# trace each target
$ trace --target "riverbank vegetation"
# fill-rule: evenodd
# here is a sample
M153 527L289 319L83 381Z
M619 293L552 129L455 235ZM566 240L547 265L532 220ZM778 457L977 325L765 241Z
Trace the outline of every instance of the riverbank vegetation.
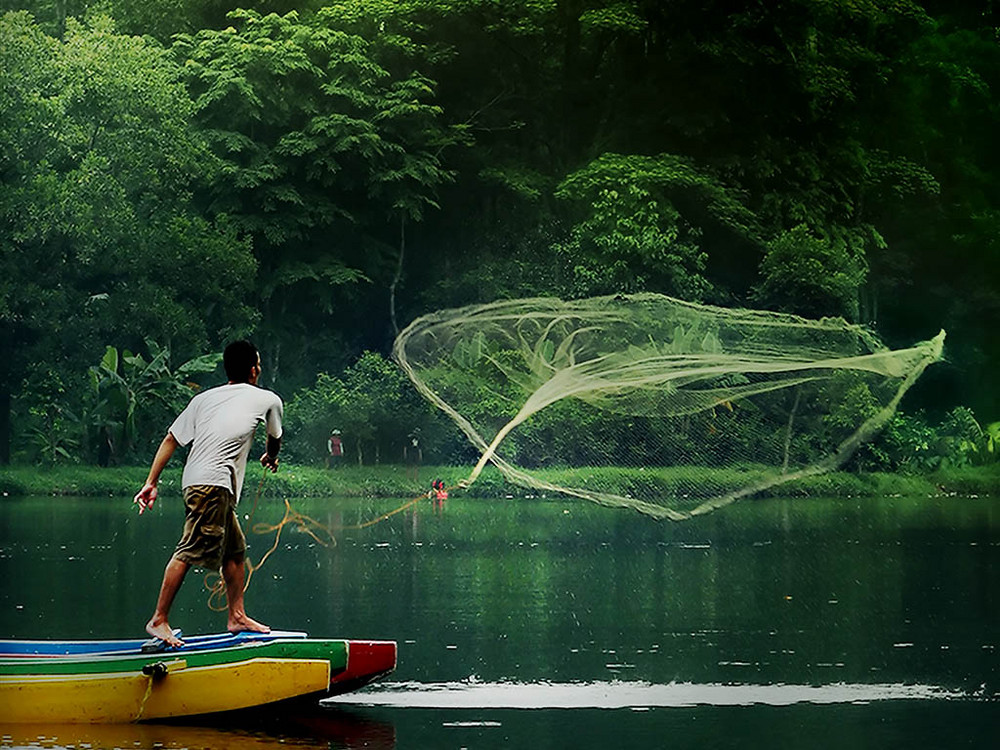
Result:
M475 483L465 490L458 485L468 472L456 466L423 466L417 479L403 466L340 467L328 469L290 464L264 479L254 471L248 476L242 500L249 504L260 496L262 502L301 497L414 498L428 493L434 480L441 478L453 498L538 498L545 494L509 483L498 470L488 468ZM760 496L799 497L859 497L922 496L1000 497L1000 464L989 467L946 468L922 475L877 472L869 473L836 472L789 482ZM107 497L119 502L129 501L145 480L147 469L140 467L123 467L110 470L81 466L60 466L43 469L21 466L0 468L0 498L27 496ZM694 482L688 469L677 473L665 472L661 480L665 494L679 487L704 486L710 491L722 486L740 486L753 466L725 470L699 470ZM641 470L597 469L602 486L617 486L624 495L636 483L649 482L649 475ZM161 499L169 503L180 500L181 469L175 466L165 471L160 484ZM553 469L540 475L554 484L566 484L568 469Z
M461 433L420 399L388 357L394 337L412 318L437 309L505 298L659 292L691 301L842 318L869 326L890 346L905 346L948 329L946 361L928 369L878 440L862 448L833 484L885 495L892 480L949 486L941 477L991 477L998 451L1000 399L992 377L1000 363L1000 164L993 134L1000 129L1000 57L996 14L934 0L757 4L631 0L211 0L4 1L0 6L0 136L0 462L26 487L73 487L128 494L171 419L195 391L223 380L215 352L236 336L250 336L264 353L264 383L286 399L286 470L275 481L294 494L296 471L310 491L407 496L403 453L418 435L424 462L455 478L477 457ZM604 441L624 431L584 426L543 457L546 472L571 462L582 440ZM321 467L334 427L346 448L342 475L328 484ZM541 461L529 428L520 435L521 462ZM515 491L486 474L478 491L501 496ZM727 439L750 441L734 419Z

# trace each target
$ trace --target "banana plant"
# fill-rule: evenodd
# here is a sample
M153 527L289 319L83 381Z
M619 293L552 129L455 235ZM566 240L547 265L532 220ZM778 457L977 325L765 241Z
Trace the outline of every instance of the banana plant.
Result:
M171 370L169 363L170 349L147 338L148 361L142 355L108 345L99 364L90 368L91 387L98 400L97 411L111 418L121 431L120 449L126 453L135 441L137 417L146 409L158 402L174 411L179 411L194 394L198 386L192 381L195 375L213 372L221 361L221 355L213 354L196 357Z

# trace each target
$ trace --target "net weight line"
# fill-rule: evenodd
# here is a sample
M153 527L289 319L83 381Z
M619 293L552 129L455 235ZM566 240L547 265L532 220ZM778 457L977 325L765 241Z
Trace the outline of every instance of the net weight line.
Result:
M248 518L248 526L254 534L265 535L274 532L274 538L270 547L261 557L258 563L254 564L249 556L245 556L244 563L246 573L243 590L247 591L254 574L263 566L278 547L283 529L289 524L293 524L302 532L308 535L319 545L329 548L338 545L334 531L346 531L366 529L386 520L406 510L431 497L431 492L423 493L409 500L392 510L357 524L336 526L323 524L313 518L294 509L287 497L283 499L285 510L282 519L277 523L253 522L263 491L267 474L265 469L256 489L253 506ZM227 607L225 580L219 571L205 573L204 586L209 592L207 606L214 611L225 611ZM450 486L446 491L456 489Z

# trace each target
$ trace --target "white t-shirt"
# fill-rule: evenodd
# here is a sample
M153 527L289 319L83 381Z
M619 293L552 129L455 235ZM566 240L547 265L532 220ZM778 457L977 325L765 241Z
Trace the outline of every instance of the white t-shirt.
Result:
M191 446L182 477L182 486L203 485L221 486L231 489L238 502L242 488L247 460L257 425L264 422L268 436L280 438L282 434L283 405L279 396L271 391L246 383L219 385L196 395L168 429L180 445Z

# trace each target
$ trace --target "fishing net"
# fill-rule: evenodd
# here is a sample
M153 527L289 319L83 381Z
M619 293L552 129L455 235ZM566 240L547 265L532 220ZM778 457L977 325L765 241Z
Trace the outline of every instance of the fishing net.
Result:
M787 314L696 305L659 295L645 294L569 301L547 298L515 300L442 311L417 319L397 337L393 354L421 393L459 425L480 457L463 484L473 484L489 462L511 481L542 492L560 492L612 506L628 507L656 517L683 520L790 481L838 468L888 421L907 390L928 365L941 358L944 334L904 350L887 350L868 329L836 319L809 320Z

